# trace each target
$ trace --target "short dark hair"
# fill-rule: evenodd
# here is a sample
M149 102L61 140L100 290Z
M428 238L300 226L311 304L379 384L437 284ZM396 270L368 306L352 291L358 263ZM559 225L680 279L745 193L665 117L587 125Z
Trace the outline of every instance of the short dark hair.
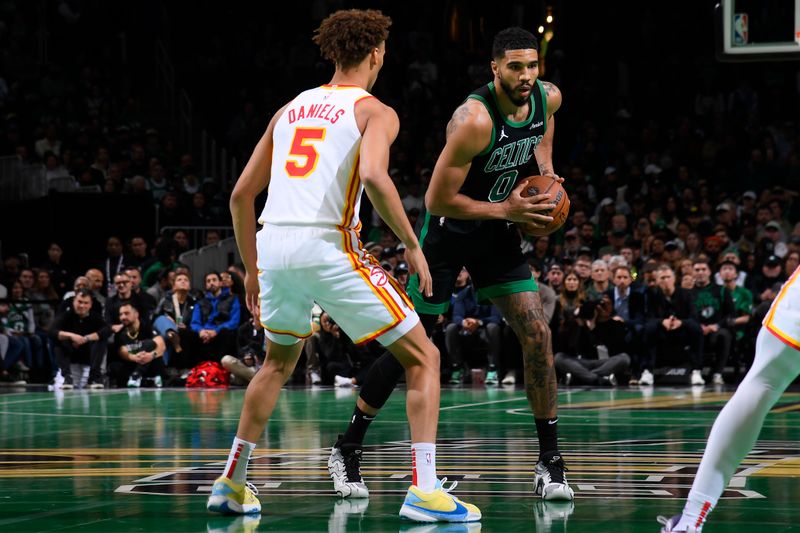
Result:
M616 276L617 271L622 270L620 269L627 271L630 276L632 277L633 275L631 267L628 265L618 265L614 270L614 276Z
M538 42L535 36L530 32L519 27L510 27L499 32L494 38L492 50L492 58L497 59L502 58L507 50L512 50L531 49L538 50Z
M373 48L377 47L388 38L391 19L377 10L365 10L352 9L337 11L322 21L313 38L314 42L319 45L321 54L324 58L332 61L339 67L345 70L356 66L370 53Z
M93 296L92 292L88 289L85 289L81 288L83 289L78 289L75 293L74 297L78 297L79 296L93 298Z

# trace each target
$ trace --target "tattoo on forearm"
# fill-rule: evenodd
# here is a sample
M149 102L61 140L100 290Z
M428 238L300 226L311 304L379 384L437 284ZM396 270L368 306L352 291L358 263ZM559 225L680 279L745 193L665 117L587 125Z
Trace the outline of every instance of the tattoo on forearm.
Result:
M553 167L551 164L540 164L539 166L539 170L541 175L555 174Z
M493 303L499 308L519 339L523 352L525 387L530 406L536 418L552 418L557 416L557 385L552 348L551 335L538 293L526 292L493 299Z
M464 123L471 114L466 102L458 107L453 114L453 115L447 126L446 131L446 137L449 138L452 133L462 124Z

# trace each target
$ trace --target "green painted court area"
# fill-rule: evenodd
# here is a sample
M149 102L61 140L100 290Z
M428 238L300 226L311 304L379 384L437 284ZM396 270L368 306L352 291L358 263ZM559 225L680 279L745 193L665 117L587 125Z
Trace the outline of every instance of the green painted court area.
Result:
M0 478L0 532L66 531L195 531L462 532L561 531L578 532L657 532L656 515L677 513L689 488L714 417L731 392L711 389L601 390L573 389L560 392L560 442L576 497L574 503L547 504L532 497L532 470L538 453L533 420L521 389L456 388L443 390L437 454L440 475L459 482L455 494L482 507L482 524L429 526L402 522L396 515L410 479L409 434L405 420L403 391L398 391L374 423L368 435L363 471L372 495L369 501L342 501L333 495L326 467L329 448L348 420L356 397L354 390L286 389L250 466L249 478L259 488L264 514L252 520L209 516L203 507L212 481L222 470L239 415L244 391L128 390L59 393L12 391L0 395ZM758 445L738 471L705 532L800 531L800 393L787 393L768 417Z

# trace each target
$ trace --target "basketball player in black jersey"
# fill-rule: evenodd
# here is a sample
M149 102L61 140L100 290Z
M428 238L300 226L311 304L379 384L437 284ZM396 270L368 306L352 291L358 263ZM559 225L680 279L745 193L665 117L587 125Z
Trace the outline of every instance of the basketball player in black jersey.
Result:
M426 196L427 214L420 238L433 280L433 296L424 298L418 291L416 277L410 280L408 291L429 335L439 314L446 312L457 275L466 266L476 288L479 301L494 303L517 335L523 350L525 389L536 423L540 453L534 475L534 492L545 500L572 500L573 494L564 474L565 466L557 445L557 385L549 330L536 284L521 253L519 232L513 221L545 224L553 219L540 213L554 207L548 194L522 198L521 179L534 174L555 176L552 161L554 114L561 105L561 93L555 85L538 80L538 42L532 34L520 28L509 28L498 33L494 40L491 65L495 80L471 93L455 111L447 127L447 141L435 167ZM388 398L404 369L387 353L374 364L363 385L350 426L333 447L328 466L338 495L345 497L368 497L368 491L360 473L361 445L368 425Z

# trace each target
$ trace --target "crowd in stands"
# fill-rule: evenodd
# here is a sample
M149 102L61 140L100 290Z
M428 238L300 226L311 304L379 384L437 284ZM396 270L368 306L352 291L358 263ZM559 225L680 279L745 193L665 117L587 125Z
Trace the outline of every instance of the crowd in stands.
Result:
M790 227L781 210L762 210L749 192L717 205L713 217L702 217L690 208L686 222L678 215L674 231L651 211L637 220L632 234L621 235L614 225L627 225L628 216L607 212L607 231L580 209L574 211L561 243L550 237L525 238L523 246L550 322L557 371L565 384L616 385L623 383L650 385L655 381L701 384L710 379L715 385L736 379L752 360L754 335L782 284L800 264L800 223ZM62 388L177 384L188 371L202 362L234 358L229 362L257 368L264 358L264 338L244 304L243 272L237 264L222 272L205 272L203 287L192 287L190 269L176 260L179 245L167 236L152 250L141 235L123 241L111 235L103 263L76 274L63 265L61 246L52 242L41 265L33 268L16 255L5 257L0 278L0 354L3 360L2 381L14 383L63 379ZM469 381L512 385L520 378L519 344L495 306L478 301L466 268L457 279L449 312L440 316L433 336L443 355L443 380L457 385ZM357 347L323 309L315 309L315 329L293 379L297 383L357 386L382 349L376 342ZM408 282L408 266L403 259L404 247L385 231L380 241L363 245L405 287ZM761 205L789 206L794 199L782 189L764 191ZM725 222L741 224L732 238ZM598 214L610 207L600 202Z
M713 51L696 52L694 39L643 39L643 49L628 46L626 31L608 45L619 53L614 69L595 69L597 49L568 38L550 42L542 77L560 87L565 103L556 115L554 162L572 202L566 227L547 237L525 239L524 247L553 329L553 347L561 380L570 383L607 384L677 379L695 383L733 379L752 359L754 333L778 289L800 262L800 131L796 72L779 63L731 69L713 63ZM104 262L85 265L86 251L53 243L45 250L4 250L0 295L1 345L5 381L49 381L58 370L76 386L179 381L185 370L203 360L232 356L256 366L264 348L241 300L241 271L206 273L204 287L193 287L179 253L220 238L209 231L204 242L191 242L186 230L164 235L109 236ZM43 165L56 190L68 183L104 194L142 195L158 205L160 226L229 225L226 196L215 181L199 174L195 154L181 151L146 103L148 88L138 91L129 65L98 50L64 54L54 65L36 63L34 33L21 31L33 16L24 2L11 2L0 18L0 42L6 50L0 75L0 155L14 155L27 164ZM392 151L390 170L410 219L420 227L424 219L424 194L444 138L448 116L469 91L491 80L486 46L450 40L431 22L393 35L393 47L374 92L401 115L401 130ZM262 26L242 28L238 39L225 40L229 25L207 18L210 52L176 31L172 50L200 81L217 79L236 95L222 99L213 83L190 83L196 91L205 90L226 118L227 140L236 153L246 159L273 112L302 87L274 81L287 78L307 86L328 81L329 69L317 56L308 35L281 35L264 42ZM519 381L519 346L495 309L475 301L468 271L460 275L449 314L442 316L434 337L443 354L443 380L459 383L475 378L489 383ZM333 321L318 309L319 331L309 340L295 382L358 385L379 347L354 347ZM364 198L361 210L365 247L404 285L409 277L401 245ZM688 84L675 79L676 68L652 69L651 57L679 66ZM315 2L310 25L326 15L325 2ZM235 72L253 73L244 89L233 82ZM411 10L395 17L399 28L409 18L428 20ZM79 34L80 24L63 26L52 27L70 37ZM648 76L629 75L640 67L644 57Z

